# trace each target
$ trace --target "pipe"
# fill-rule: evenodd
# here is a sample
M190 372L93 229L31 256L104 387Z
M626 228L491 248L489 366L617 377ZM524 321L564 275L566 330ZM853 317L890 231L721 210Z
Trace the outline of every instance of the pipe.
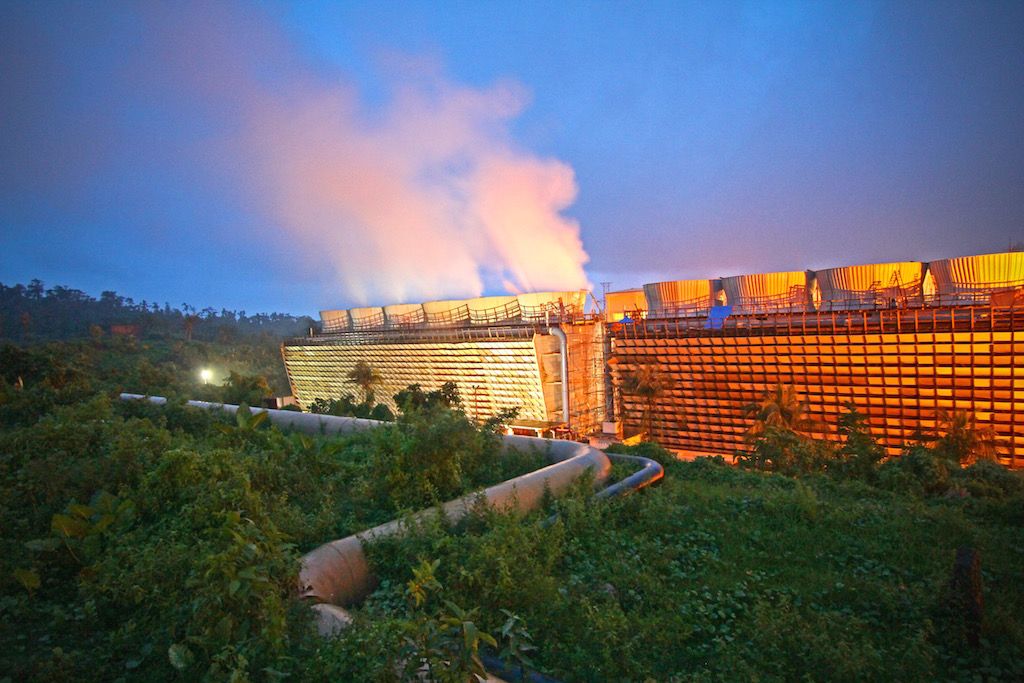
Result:
M604 453L577 442L545 440L549 448L549 457L556 462L543 468L448 502L437 508L432 508L415 513L410 521L417 522L443 513L449 520L456 521L467 515L482 498L490 506L525 512L535 509L541 504L546 492L561 493L587 471L593 471L596 483L604 482L610 471L610 462ZM304 556L300 573L300 593L302 597L344 606L361 601L376 587L364 550L365 543L399 533L410 524L404 520L394 520L373 528L325 544ZM532 437L505 436L506 444L513 448L534 445L538 440Z
M250 411L254 413L266 412L272 424L281 428L289 428L311 434L327 434L332 435L365 431L385 424L376 420L348 417L341 417L292 411L251 407ZM186 405L209 410L221 410L233 415L240 407L236 405L216 403L203 401L189 400ZM137 394L123 393L119 395L122 400L146 400L157 405L164 405L168 402L165 397L147 396Z
M525 450L544 444L549 459L553 464L443 504L439 509L450 520L460 520L482 499L492 506L526 512L539 506L547 492L561 493L586 472L592 471L597 485L606 481L611 468L609 458L601 451L573 441L539 439L521 436L502 436L506 449ZM360 601L373 590L375 584L364 549L364 542L398 533L408 524L403 519L393 521L325 544L303 556L300 572L300 595L318 602L346 605ZM313 434L336 434L366 430L382 425L379 421L257 408L249 408L252 413L265 412L274 426L294 429ZM239 406L188 400L188 405L235 414ZM411 519L418 521L439 514L438 507L417 512ZM121 394L122 400L147 399L139 394ZM167 404L164 397L148 397L149 401L159 405Z
M503 436L506 449L525 450L543 443L553 464L448 502L441 506L417 512L411 519L419 521L441 513L453 521L463 518L482 498L491 506L524 512L538 508L547 492L561 493L587 471L592 471L597 484L606 481L611 468L609 460L642 464L638 471L597 493L595 497L604 498L624 495L658 481L663 475L663 467L651 459L620 454L606 454L590 446L573 441L541 439L521 436ZM358 602L373 590L375 583L364 549L365 542L399 533L408 525L403 519L393 521L325 544L302 556L300 572L300 596L316 601L318 631L325 636L332 635L351 624L351 616L341 606ZM313 434L337 434L368 430L385 424L374 420L313 414L271 409L249 408L252 413L264 412L273 425ZM240 406L188 400L190 406L235 414ZM121 393L121 400L147 400L158 405L167 404L167 398Z
M594 497L601 499L627 495L647 486L655 483L664 477L664 467L655 460L645 457L614 453L606 453L607 457L614 462L623 463L632 463L642 466L637 471L625 478L599 491Z
M558 338L560 343L561 366L560 368L562 395L563 420L567 428L571 427L570 422L569 399L568 368L568 360L567 337L564 331L559 327L549 327L548 331Z

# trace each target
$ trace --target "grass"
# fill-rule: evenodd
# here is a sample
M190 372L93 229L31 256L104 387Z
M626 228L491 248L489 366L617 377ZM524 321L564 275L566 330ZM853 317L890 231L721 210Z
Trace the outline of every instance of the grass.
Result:
M878 486L836 476L794 477L738 470L707 458L686 464L668 459L662 484L621 500L595 501L588 483L526 518L481 508L454 528L430 519L406 536L377 542L369 549L381 586L356 612L356 626L332 642L314 638L308 608L293 599L299 553L324 542L536 467L540 460L493 459L493 435L473 428L458 414L436 406L398 426L342 440L290 436L174 405L127 404L111 398L124 389L176 395L192 394L196 380L185 371L202 360L242 358L246 350L193 344L147 347L117 341L0 349L0 680L33 680L392 680L411 639L443 661L467 632L499 633L515 613L534 668L567 681L1024 680L1024 496L1020 479L991 464L948 473L922 452L874 471ZM985 605L981 644L971 648L947 594L954 553L965 544L980 551ZM410 610L408 595L414 569L437 562L426 605ZM551 527L539 523L555 510L560 516Z
M822 476L799 480L777 475L745 472L705 460L671 465L662 486L629 498L595 505L583 496L560 502L561 522L548 529L493 514L483 523L452 530L437 526L422 530L418 538L380 544L374 553L385 582L364 608L364 618L385 619L414 561L425 556L441 560L438 575L447 599L479 611L481 627L496 628L505 608L522 616L540 649L535 658L541 670L565 680L817 680L1018 680L1024 675L1024 626L1020 606L1024 604L1024 546L1019 499L992 503L969 499L927 499L892 493L855 482L840 482ZM967 648L945 608L945 595L957 546L969 545L981 551L986 609L982 646Z

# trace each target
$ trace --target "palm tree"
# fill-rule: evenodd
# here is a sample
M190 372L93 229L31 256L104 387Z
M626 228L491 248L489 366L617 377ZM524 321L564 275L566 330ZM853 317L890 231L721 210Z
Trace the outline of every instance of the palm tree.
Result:
M821 431L821 423L807 416L806 406L793 386L778 382L775 387L765 392L760 401L749 404L744 407L744 414L749 417L754 417L754 422L747 432L747 439L752 441L763 435L770 426L804 436Z
M667 391L671 387L670 383L661 373L657 365L638 365L633 372L625 376L622 386L623 391L642 400L644 406L640 426L645 438L649 440L652 427L655 404Z
M968 466L979 460L995 460L997 447L995 432L992 428L979 426L975 414L969 411L955 410L951 412L940 409L937 413L940 436L936 437L934 447L936 452L964 466Z
M358 361L353 368L347 375L347 381L360 387L363 391L364 403L372 403L374 398L374 388L383 382L382 376L365 361Z

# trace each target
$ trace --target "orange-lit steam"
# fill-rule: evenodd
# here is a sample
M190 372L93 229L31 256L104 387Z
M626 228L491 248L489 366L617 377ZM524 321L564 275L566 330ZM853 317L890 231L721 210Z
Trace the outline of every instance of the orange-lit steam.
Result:
M153 8L153 32L160 32L157 62L204 107L212 110L230 134L212 141L202 154L243 190L245 202L285 232L269 238L299 252L305 263L294 266L333 277L336 287L325 287L325 306L473 296L502 285L511 290L573 289L587 286L583 265L587 260L576 221L560 213L572 204L577 192L573 170L563 162L540 157L514 144L509 126L527 103L523 88L507 81L481 89L452 83L432 61L392 57L381 60L386 101L369 104L347 76L328 65L308 62L272 24L228 4L203 5L180 9ZM139 77L151 83L152 69Z
M340 87L315 89L252 111L240 143L256 151L266 206L285 229L331 260L344 296L354 303L385 303L482 294L486 281L503 283L512 290L581 288L588 284L582 267L586 260L577 223L559 213L573 203L577 191L572 169L560 161L540 158L517 147L509 140L508 123L522 109L524 97L513 85L499 85L485 91L459 87L433 76L397 82L393 101L367 121L352 92Z

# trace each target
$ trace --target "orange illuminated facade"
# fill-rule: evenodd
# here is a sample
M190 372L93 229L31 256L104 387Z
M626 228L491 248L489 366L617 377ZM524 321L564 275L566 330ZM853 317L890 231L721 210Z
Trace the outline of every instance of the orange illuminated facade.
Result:
M598 432L628 436L644 431L666 447L682 452L729 455L750 448L743 438L751 422L743 410L779 382L795 387L813 417L831 427L825 438L836 438L836 420L850 402L865 415L873 433L892 455L917 438L936 433L942 412L966 411L994 435L1002 462L1024 468L1024 252L1006 252L923 263L912 261L654 283L635 289L607 293L605 312L586 313L584 292L552 292L321 312L323 330L319 336L288 341L282 350L293 391L301 404L352 392L346 376L359 361L369 362L382 373L381 400L414 382L430 389L453 380L477 417L484 418L508 408L519 408L521 418L565 427L565 434L581 437ZM656 392L637 393L636 378L642 374L659 384Z
M612 334L610 364L615 382L619 414L628 427L638 431L646 402L621 391L625 377L642 365L654 365L664 378L664 394L654 400L650 423L653 439L670 448L686 452L729 454L749 448L742 438L750 423L742 407L759 399L768 388L779 382L796 386L814 416L834 426L847 401L866 415L873 432L893 455L920 433L934 433L938 411L973 411L980 425L993 428L1004 463L1024 467L1024 308L997 308L992 306L737 316L729 317L720 329L707 329L701 320L679 320L618 326Z

